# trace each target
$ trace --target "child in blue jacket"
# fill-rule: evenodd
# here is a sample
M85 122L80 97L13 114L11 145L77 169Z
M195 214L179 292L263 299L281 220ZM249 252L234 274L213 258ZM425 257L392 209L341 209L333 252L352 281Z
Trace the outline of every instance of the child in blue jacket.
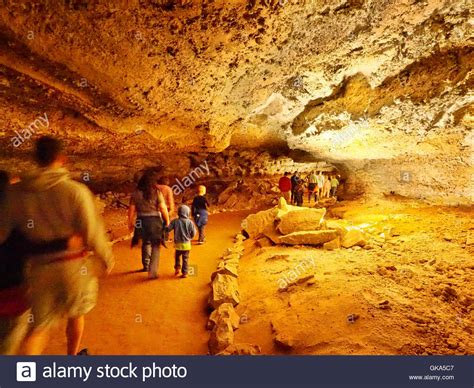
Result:
M192 221L189 219L191 211L189 207L185 205L180 205L178 209L178 218L172 220L167 229L169 231L174 230L175 258L175 276L179 275L181 269L181 277L186 278L188 274L189 257L191 248L191 242L196 234L196 229ZM182 259L182 266L181 263L181 257Z

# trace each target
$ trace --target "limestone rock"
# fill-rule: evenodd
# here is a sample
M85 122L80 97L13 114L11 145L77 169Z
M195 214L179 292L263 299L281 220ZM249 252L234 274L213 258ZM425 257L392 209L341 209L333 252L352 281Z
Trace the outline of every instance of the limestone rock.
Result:
M337 236L337 232L332 230L322 230L318 231L307 231L297 232L282 236L280 238L281 243L292 245L320 245L335 239Z
M107 206L107 203L98 196L95 197L95 202L97 210L99 214L103 214L106 206Z
M223 256L223 258L222 258L224 261L239 262L241 255L238 253L230 253L228 254Z
M273 224L271 225L269 225L263 230L262 235L263 235L269 239L275 244L280 244L280 239L281 235L277 230Z
M345 248L349 248L354 246L358 246L362 247L366 245L367 241L362 231L358 229L350 229L345 235L343 239L342 240L342 246Z
M279 209L284 211L288 211L288 205L285 199L286 198L280 197L278 201L278 207Z
M218 355L257 355L261 353L261 349L258 345L254 345L245 343L241 343L237 344L234 344L230 346L223 351L217 354Z
M261 237L263 238L259 238L256 242L256 245L261 248L266 247L272 246L272 243L269 238L265 237Z
M242 223L243 228L250 238L254 238L264 231L269 225L273 225L275 218L277 214L278 210L277 208L273 208L266 210L258 212L259 213L249 215Z
M214 355L224 350L233 344L234 340L234 330L231 323L230 319L223 319L218 323L220 324L215 326L211 333L208 345L210 353Z
M466 245L470 246L473 245L474 245L474 232L470 231L466 239Z
M209 304L212 308L217 309L221 304L226 303L230 303L234 306L240 303L240 295L239 290L238 283L237 279L233 276L218 273L214 278L211 285L212 289L212 292L210 297Z
M227 202L237 188L239 183L235 182L230 185L223 191L219 194L218 199L218 204L223 204Z
M311 231L320 229L325 215L326 213L326 209L308 209L292 211L289 211L280 217L280 222L278 226L278 230L283 234L288 234L301 231Z
M234 330L238 329L240 321L240 317L236 312L232 304L230 303L223 303L215 310L211 314L208 321L207 328L209 330L213 330L216 325L220 323L221 320L228 319L230 322Z
M325 229L336 230L341 238L341 239L344 237L348 230L345 225L341 222L334 220L326 220L325 223L324 227Z
M235 261L227 260L228 261L223 261L219 262L218 266L216 271L212 273L211 278L211 280L214 280L217 275L219 274L232 276L236 278L238 277L239 273L239 263Z
M323 244L323 249L328 250L332 250L339 249L341 246L341 241L340 237L337 237L337 238L328 242Z
M329 212L328 212L332 217L341 219L344 218L345 214L349 209L348 207L341 206L339 207L335 207L331 208Z

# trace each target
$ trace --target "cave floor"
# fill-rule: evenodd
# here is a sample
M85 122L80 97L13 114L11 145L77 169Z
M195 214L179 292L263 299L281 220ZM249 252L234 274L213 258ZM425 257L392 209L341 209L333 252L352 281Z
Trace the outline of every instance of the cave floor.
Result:
M241 258L239 282L242 302L236 310L241 316L241 324L236 333L236 342L260 345L263 354L368 354L373 355L390 354L474 354L474 344L472 333L474 326L474 253L472 209L439 207L394 197L374 202L351 202L334 211L356 225L366 223L391 226L394 235L379 246L375 245L370 249L341 249L329 251L307 247L293 247L275 246L259 248L252 239L245 242L246 254ZM281 292L281 284L296 274L301 282Z
M240 231L240 220L246 216L248 212L235 212L211 215L207 231L207 244L200 246L192 246L190 264L195 266L196 275L183 280L174 276L174 250L170 242L167 249L162 249L158 280L147 280L147 274L135 272L141 268L140 250L136 248L131 250L129 240L118 243L114 246L116 265L112 274L102 282L98 306L87 316L83 343L83 347L88 347L91 354L110 355L154 355L159 354L178 355L190 355L207 354L209 334L206 330L207 318L206 305L209 294L210 275L216 269L218 259L226 248L231 246L236 233ZM65 324L53 330L50 343L44 354L65 354ZM125 218L123 212L119 221L116 214L106 216L107 224L124 222Z

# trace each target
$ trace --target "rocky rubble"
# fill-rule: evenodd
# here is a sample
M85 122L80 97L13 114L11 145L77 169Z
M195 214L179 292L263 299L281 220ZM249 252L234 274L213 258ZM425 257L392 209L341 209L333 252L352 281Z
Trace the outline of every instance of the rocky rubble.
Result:
M245 253L240 270L240 287L242 298L238 311L250 317L248 324L241 325L235 339L244 342L259 339L263 354L472 354L472 344L474 296L472 292L472 262L473 246L468 244L473 228L470 208L453 209L444 207L432 208L418 202L404 199L367 202L361 199L353 202L343 202L327 210L320 229L311 231L330 230L338 234L334 240L320 245L289 245L281 243L277 217L269 224L278 238L272 237L271 246L261 244L261 235L245 241ZM293 208L287 204L282 210L277 206L280 216ZM341 246L345 238L348 248ZM338 218L328 218L337 213Z
M241 234L237 234L234 246L226 251L220 262L217 269L211 276L211 291L208 302L209 307L212 311L208 320L207 329L211 331L209 342L209 353L215 355L252 355L260 353L260 349L257 345L234 343L234 331L239 328L240 321L240 317L234 309L240 302L240 297L238 281L239 273L238 271L240 259L244 251L243 242L245 237Z
M332 219L325 220L326 209L299 207L288 205L283 198L280 198L279 203L276 207L265 210L249 215L242 223L243 231L248 237L256 240L256 244L262 247L262 238L265 237L274 244L320 246L328 250L343 248L364 247L372 237L370 231L376 234L374 238L377 238L376 229L369 228L370 224L363 225L363 227L351 225L343 221Z

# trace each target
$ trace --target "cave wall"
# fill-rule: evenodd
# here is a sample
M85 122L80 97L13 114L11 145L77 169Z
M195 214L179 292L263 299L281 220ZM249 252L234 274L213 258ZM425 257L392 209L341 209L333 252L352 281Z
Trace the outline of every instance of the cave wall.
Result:
M18 132L51 133L63 139L77 175L87 171L99 181L115 184L147 165L171 165L178 175L189 169L193 154L220 152L232 159L233 150L249 150L257 159L262 150L283 150L304 150L318 160L340 165L347 177L346 194L394 192L419 198L437 197L473 200L472 186L473 68L474 64L472 14L469 0L211 0L89 1L85 0L3 1L0 7L0 167L17 172L29 170L30 138L15 146L13 140ZM231 169L259 176L261 167L247 171L246 158L234 158ZM269 175L282 172L267 166ZM40 117L47 117L47 125L42 124ZM407 171L411 179L402 178Z

